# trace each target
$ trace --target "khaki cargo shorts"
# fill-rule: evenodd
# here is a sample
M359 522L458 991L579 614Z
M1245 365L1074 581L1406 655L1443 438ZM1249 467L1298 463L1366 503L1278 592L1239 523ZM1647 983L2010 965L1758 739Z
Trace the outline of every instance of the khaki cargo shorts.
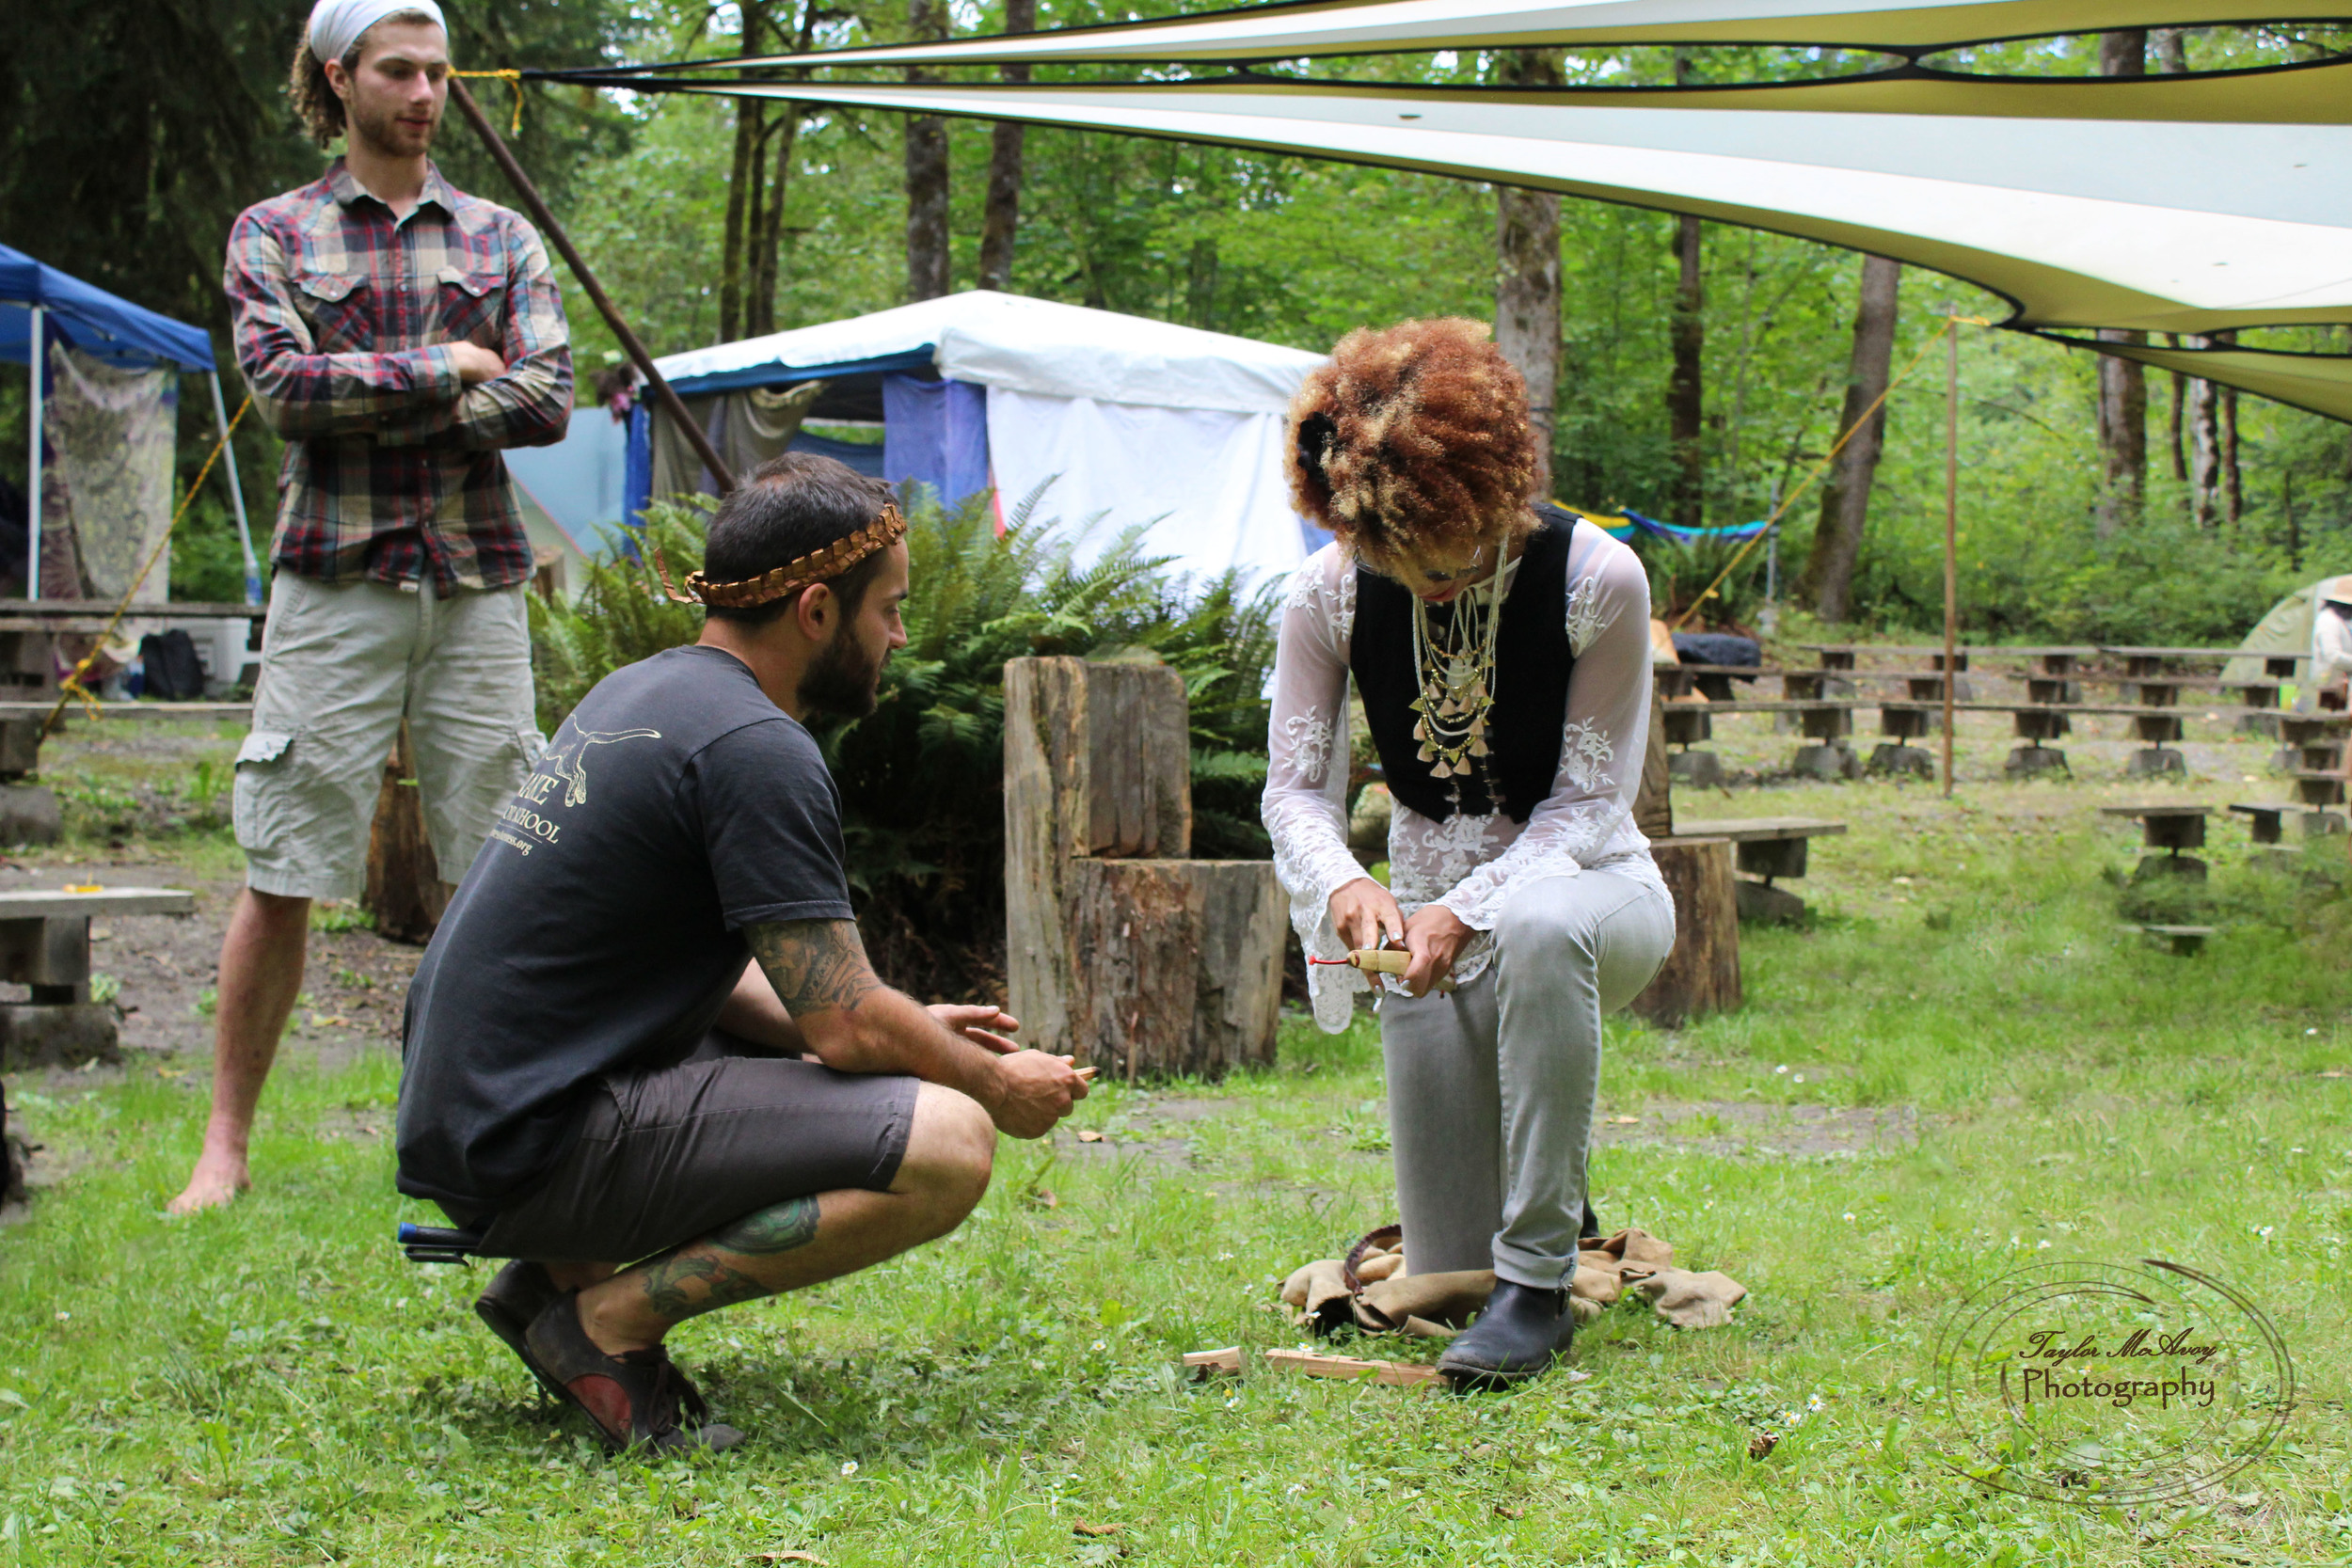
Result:
M324 899L356 899L363 890L369 832L389 753L404 716L408 719L425 824L443 880L457 882L544 745L535 726L526 607L521 587L437 597L429 577L414 591L371 580L326 583L279 570L273 583L251 731L238 752L233 791L233 831L247 859L247 884L260 893Z

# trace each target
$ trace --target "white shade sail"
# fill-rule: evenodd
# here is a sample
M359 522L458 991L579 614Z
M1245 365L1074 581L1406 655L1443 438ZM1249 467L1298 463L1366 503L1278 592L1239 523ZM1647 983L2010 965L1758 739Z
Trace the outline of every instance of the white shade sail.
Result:
M2249 326L2352 320L2352 230L2321 219L2352 213L2352 129L1702 109L1594 107L1544 95L1296 85L999 87L799 83L691 88L1115 131L1316 155L1546 189L1755 226L1878 254L1961 277L2013 301L2010 326L2120 328L2201 334Z
M1824 46L1913 52L1979 41L2161 26L2209 26L2279 20L2278 0L1997 0L1978 4L1836 4L1830 0L1382 0L1378 3L1261 6L1154 21L925 43L905 43L765 58L741 64L850 66L1077 62L1261 61L1334 55L1530 46L1717 44Z

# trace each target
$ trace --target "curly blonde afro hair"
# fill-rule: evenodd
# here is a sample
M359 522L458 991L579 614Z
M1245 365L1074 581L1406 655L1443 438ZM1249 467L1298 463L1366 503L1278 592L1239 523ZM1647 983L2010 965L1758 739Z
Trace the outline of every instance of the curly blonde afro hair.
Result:
M1406 321L1382 330L1357 328L1339 341L1329 360L1310 374L1290 406L1293 436L1287 459L1292 496L1301 515L1333 532L1347 549L1376 569L1403 561L1465 557L1480 544L1534 526L1528 504L1539 484L1540 464L1523 377L1502 355L1484 324L1460 317Z

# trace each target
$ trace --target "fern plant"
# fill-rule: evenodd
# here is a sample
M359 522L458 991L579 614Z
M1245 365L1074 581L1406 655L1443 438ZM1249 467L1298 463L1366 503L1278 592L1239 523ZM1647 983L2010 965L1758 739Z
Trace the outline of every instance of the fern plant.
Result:
M1248 594L1232 574L1199 584L1141 551L1142 526L1122 532L1092 562L1080 564L1074 532L1034 517L1041 495L1028 497L1000 533L987 495L945 509L926 487L907 487L912 592L903 610L910 642L888 662L876 712L858 721L820 721L816 731L842 796L849 864L862 928L880 973L917 995L999 997L1003 972L1003 664L1013 657L1153 657L1180 672L1191 699L1196 856L1263 859L1269 848L1258 820L1277 602L1271 588ZM596 564L573 606L532 603L532 629L542 727L549 731L605 673L700 635L701 610L668 600L651 564L657 546L675 581L701 564L709 501L649 508L638 557Z

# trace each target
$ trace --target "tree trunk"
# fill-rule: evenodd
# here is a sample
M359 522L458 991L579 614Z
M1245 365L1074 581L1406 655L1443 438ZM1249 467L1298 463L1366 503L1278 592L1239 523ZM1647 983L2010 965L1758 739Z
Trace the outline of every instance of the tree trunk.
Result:
M1005 777L1008 992L1029 1045L1081 1057L1115 1077L1217 1076L1233 1066L1272 1062L1287 920L1283 897L1270 863L1190 861L1189 715L1182 677L1168 667L1097 663L1058 657L1012 659L1005 668Z
M765 177L758 157L764 113L763 101L756 99L735 100L736 132L723 222L722 277L720 307L720 341L736 341L741 328L748 241L747 216L755 199L751 187ZM759 7L751 0L741 4L740 56L748 58L759 54Z
M2098 361L2099 388L2096 427L2102 453L2102 480L2097 517L2098 532L2103 538L2140 520L2144 505L2146 468L2146 388L2143 369L2137 362L2103 354ZM2098 341L2145 345L2147 333L2102 329L2097 332Z
M1741 1004L1737 888L1731 842L1722 838L1692 838L1653 845L1653 856L1674 900L1677 930L1674 947L1655 979L1629 1006L1632 1013L1671 1028L1709 1013L1737 1009Z
M1702 230L1699 218L1684 214L1678 221L1677 249L1678 275L1670 330L1673 368L1667 397L1676 485L1670 519L1682 527L1703 527L1705 481L1703 359L1704 341L1702 255Z
M373 917L377 933L388 940L422 945L430 940L450 897L425 827L407 722L403 720L391 756L387 761L371 831L362 908Z
M2168 447L2170 474L2175 482L2185 485L2189 476L2185 442L2185 412L2189 378L2177 370L2169 372L2171 394L2169 408ZM2166 334L2169 347L2180 348L2183 341L2179 334Z
M2187 419L2190 451L2190 518L2198 529L2212 527L2221 509L2222 438L2219 415L2220 404L2215 384L2201 378L2189 379ZM2206 347L2209 339L2192 336L2185 340L2190 347Z
M1216 329L1220 258L1216 241L1209 236L1194 241L1187 258L1185 290L1187 325L1206 330Z
M1530 419L1539 455L1539 494L1549 495L1561 341L1561 285L1560 196L1556 193L1498 185L1495 341L1502 356L1521 372L1526 382ZM1557 49L1507 49L1498 54L1498 82L1505 87L1557 88L1565 84L1563 53Z
M1824 622L1843 622L1850 617L1851 582L1862 546L1875 471L1883 451L1887 410L1882 401L1888 388L1897 326L1900 263L1881 257L1864 258L1847 388L1837 433L1855 430L1831 469L1823 491L1814 542L1798 592ZM1875 404L1867 422L1855 431L1856 424Z
M993 127L978 262L978 288L1009 291L1019 219L1019 204L1024 174L1025 126L1014 121L998 121ZM1037 0L1006 0L1004 24L1007 33L1025 33L1035 29ZM1000 79L1009 84L1025 84L1031 80L1031 67L1025 62L1000 66Z
M779 257L784 214L801 113L799 103L787 102L778 105L782 119L768 131L777 144L763 220L759 227L746 309L746 337L763 336L776 331L776 295L779 280Z
M2214 384L2217 462L2219 496L2219 514L2230 525L2236 525L2243 514L2243 488L2240 464L2237 413L2238 388ZM2216 346L2233 346L2237 339L2233 329L2214 333L2207 341Z
M2103 462L2096 528L2103 538L2139 521L2144 508L2146 471L2146 393L2144 370L2138 363L2113 356L2102 356L2099 362L2099 398L2096 422ZM2148 35L2144 29L2105 33L2100 40L2099 74L2112 78L2145 75ZM2099 341L2145 345L2146 333L2100 330Z
M906 239L909 301L941 297L951 291L949 235L949 170L947 135L944 119L925 115L905 119ZM910 40L920 41L946 39L948 29L945 0L910 0ZM935 73L912 66L906 71L910 84L936 80Z

